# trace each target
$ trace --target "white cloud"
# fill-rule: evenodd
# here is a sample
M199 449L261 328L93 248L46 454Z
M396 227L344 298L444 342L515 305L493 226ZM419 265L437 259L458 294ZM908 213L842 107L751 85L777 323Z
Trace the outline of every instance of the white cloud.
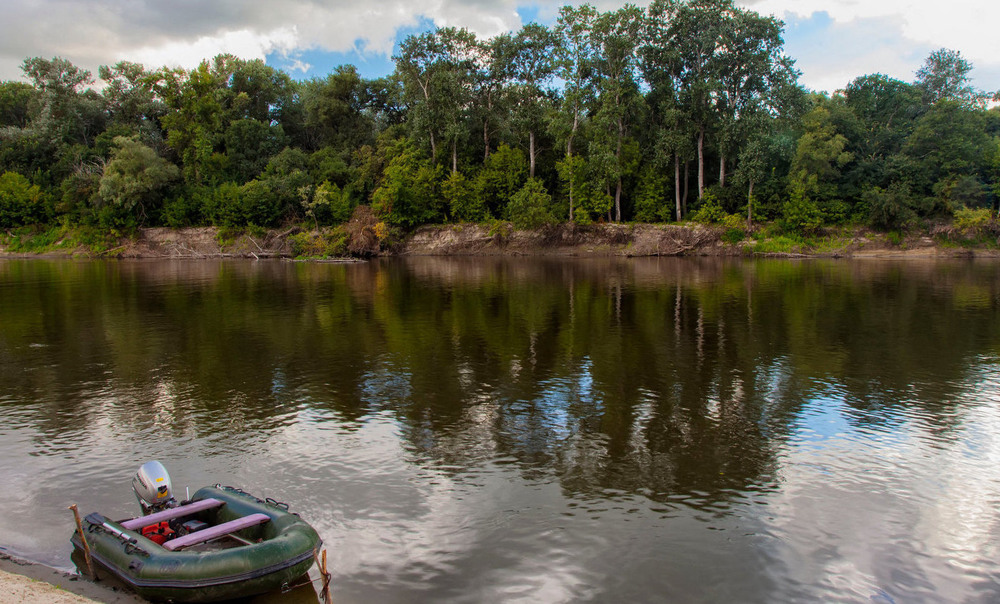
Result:
M439 26L464 26L485 37L520 26L517 10L526 6L537 9L539 21L552 21L562 0L544 0L530 4L512 0L369 0L363 3L347 0L286 0L278 4L268 0L134 0L124 4L115 0L72 2L65 0L13 0L0 24L0 79L19 78L22 59L32 56L62 56L96 73L97 66L128 58L154 68L164 64L192 67L202 60L224 51L248 58L260 58L275 51L289 59L289 69L304 69L299 53L310 50L359 52L389 56L398 32L428 20ZM929 50L944 47L960 50L975 66L980 88L1000 88L1000 59L996 58L993 26L1000 18L1000 4L971 0L955 0L945 9L929 0L882 0L873 3L856 0L739 0L742 4L760 12L775 14L792 24L815 20L822 12L830 16L827 28L799 41L790 34L788 50L804 72L804 83L815 89L838 89L858 75L879 71L909 80ZM599 0L596 5L604 11L621 5L612 0Z
M294 51L299 45L298 35L293 27L279 29L265 33L256 33L248 30L228 31L215 36L204 36L192 41L175 40L156 46L147 46L133 50L119 58L129 60L152 66L160 65L189 67L196 65L202 60L224 52L248 59L264 59L267 54L277 51L287 55Z
M744 2L756 10L780 15L786 13L807 17L815 13L826 12L839 24L848 24L857 20L887 18L900 21L902 36L913 42L958 49L972 57L990 59L996 54L995 25L1000 18L1000 3L977 0L953 0L945 6L937 2L906 0L880 0L876 2L862 2L854 0L763 0Z
M977 0L955 0L946 6L927 0L880 0L876 3L850 0L748 0L740 3L762 13L773 14L792 24L815 18L819 15L828 16L833 22L826 30L817 32L812 40L802 40L800 44L790 44L788 50L804 72L804 82L813 89L831 91L844 86L856 76L879 72L910 81L930 51L943 47L960 51L975 67L972 76L979 87L992 90L1000 88L1000 58L996 53L995 24L1000 18L1000 3Z

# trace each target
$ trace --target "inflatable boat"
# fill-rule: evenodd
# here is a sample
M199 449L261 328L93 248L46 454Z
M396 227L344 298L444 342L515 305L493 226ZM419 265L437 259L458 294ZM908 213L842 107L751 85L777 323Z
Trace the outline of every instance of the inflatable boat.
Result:
M261 500L239 489L217 485L198 490L190 500L170 506L162 505L149 509L147 515L119 521L111 521L96 513L85 516L81 530L72 537L74 547L82 551L84 546L79 533L85 535L92 561L146 599L179 602L211 602L249 596L287 587L307 572L313 563L321 541L316 531L297 515L289 512L287 505L269 499Z

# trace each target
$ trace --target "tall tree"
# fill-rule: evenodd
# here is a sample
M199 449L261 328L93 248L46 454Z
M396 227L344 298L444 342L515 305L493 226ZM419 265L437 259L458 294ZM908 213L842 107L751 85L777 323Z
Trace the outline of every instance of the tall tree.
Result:
M106 82L103 92L106 103L109 120L112 125L139 133L144 142L162 148L163 136L159 120L167 113L167 107L157 96L154 89L155 77L140 64L126 61L122 61L112 66L100 66L98 72L100 78Z
M555 69L552 52L555 46L555 37L550 29L536 23L528 23L514 37L511 64L513 79L512 93L515 99L513 117L517 129L527 134L528 142L529 178L535 177L539 142L537 137L543 128L546 111L545 103L549 96L547 88Z
M394 58L403 81L409 106L409 118L415 131L426 135L430 147L432 163L437 163L439 143L444 139L451 143L453 169L457 168L457 142L462 133L459 126L469 105L473 80L473 59L475 55L476 37L466 29L444 28L435 31L407 37L400 45L399 54Z
M372 132L374 128L370 116L365 113L367 92L364 82L353 66L340 66L324 79L313 79L302 84L300 93L308 144L314 150L329 146L341 151L352 151L364 144L372 144Z
M579 7L565 6L561 8L555 28L554 69L555 76L564 82L563 92L549 125L557 140L565 145L565 161L571 161L574 156L574 146L587 112L592 105L595 95L595 84L592 75L596 54L593 32L598 13L592 5L584 4ZM568 219L573 222L575 201L575 179L569 179L568 184L569 210Z
M962 57L959 51L942 48L931 53L916 74L916 84L923 90L925 101L929 104L934 104L942 100L955 101L967 106L983 106L990 96L972 86L969 74L973 67L971 63Z
M904 143L912 132L918 118L924 111L921 88L878 73L855 78L846 88L844 94L846 104L856 119L853 133L849 138L849 149L856 159L845 172L844 179L855 195L869 187L886 188L893 182L905 177L900 155Z
M593 26L592 35L597 51L594 62L598 109L594 118L596 135L594 141L595 155L602 156L602 164L608 167L607 180L614 185L614 220L621 221L621 202L624 177L628 168L625 151L629 125L638 108L640 99L637 77L637 42L643 23L643 12L630 4L621 9L600 15Z
M477 116L478 123L482 123L483 163L487 161L492 151L494 135L503 128L507 119L504 114L509 113L509 87L512 76L510 62L513 51L513 37L506 32L491 39L479 42L474 64L473 109Z
M760 124L760 120L748 119L754 114L766 113L774 115L784 112L788 89L795 86L798 74L791 59L783 54L782 23L774 17L766 17L750 10L733 7L722 12L724 19L720 25L720 42L723 49L718 53L714 76L719 84L716 102L719 118L719 186L725 186L728 155L736 151L748 132L756 132L757 128L743 129L743 124Z
M0 83L0 129L8 127L21 128L27 127L29 121L30 107L35 92L32 86L23 82L5 81Z
M951 211L965 205L977 205L984 197L984 177L991 158L993 141L985 132L984 112L967 108L961 101L941 100L920 117L901 151L912 161L911 181L915 185L916 193L924 196L928 202L924 212Z
M90 71L81 69L65 59L57 57L52 60L35 57L24 60L22 69L26 77L31 80L37 92L37 104L32 111L30 128L37 136L41 136L50 144L76 143L89 144L104 127L104 100L96 92L82 89L94 81Z
M663 169L671 169L673 174L675 204L674 215L676 220L681 220L684 212L681 170L682 161L686 169L687 162L694 154L694 147L690 142L694 137L680 94L683 83L677 68L679 59L675 48L671 46L670 18L673 7L661 2L651 6L647 14L644 32L640 66L645 80L650 88L645 99L649 107L647 129L654 162Z
M676 87L678 100L694 130L698 168L697 184L700 198L704 195L705 181L705 138L716 116L715 103L718 97L720 85L718 80L724 47L723 35L728 15L735 9L731 0L696 0L689 2L678 0L654 0L649 9L650 25L647 29L647 37L644 55L658 70L666 71ZM664 82L668 78L660 76L653 81Z
M191 184L196 185L215 180L222 175L212 158L216 144L220 141L224 131L224 109L222 89L226 87L229 75L212 68L208 61L204 61L190 72L177 68L163 68L154 74L154 89L170 110L161 120L167 134L167 142L180 159L186 181Z
M103 201L138 219L140 223L145 222L148 214L162 198L165 187L180 176L176 166L157 155L153 149L133 139L123 137L119 137L114 140L117 147L105 169L100 182L99 196Z
M814 108L803 117L802 122L804 131L798 142L789 177L789 194L798 201L824 211L829 218L842 213L839 190L841 170L853 159L853 155L847 150L848 140L837 128L834 117L837 112L842 111L841 99L830 100L817 95Z

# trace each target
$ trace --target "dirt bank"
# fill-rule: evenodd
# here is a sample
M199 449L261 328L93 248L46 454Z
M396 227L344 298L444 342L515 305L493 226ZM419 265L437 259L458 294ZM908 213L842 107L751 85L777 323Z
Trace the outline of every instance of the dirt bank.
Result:
M6 554L0 553L0 604L91 604L95 602L110 604L137 604L145 601L132 594L101 583L96 583L80 577L41 565L27 562Z
M301 229L271 230L258 234L243 232L229 235L215 227L200 227L181 229L157 228L142 229L134 240L123 240L121 248L115 255L130 258L179 258L234 257L257 258L289 257L293 254L288 237Z
M701 226L603 224L584 226L566 224L549 226L536 230L517 230L470 224L431 226L419 228L392 252L401 255L532 255L577 256L630 256L681 255L693 253L717 254L723 251L718 233L711 229Z
M946 239L921 232L900 239L862 229L830 231L803 244L778 236L772 239L749 238L733 243L724 242L725 231L720 227L688 223L680 225L629 224L553 225L534 230L515 230L508 225L457 224L421 227L383 251L383 255L416 256L422 255L461 256L670 256L695 255L703 256L854 257L1000 257L1000 251L992 244L971 245L948 244ZM291 237L303 231L299 228L262 231L231 232L212 227L179 229L157 228L144 229L108 249L97 252L78 246L52 245L37 253L16 253L4 248L0 237L0 256L59 257L172 258L290 258L294 255Z
M895 240L884 234L858 229L853 231L835 230L811 238L807 244L797 244L785 238L760 240L749 238L733 243L724 242L725 231L722 227L694 224L672 225L637 224L553 225L532 232L464 224L458 225L420 227L391 251L397 255L508 255L583 256L682 256L686 255L750 257L758 256L793 257L970 257L975 256L1000 257L1000 251L987 246L969 247L942 244L941 240L922 233Z

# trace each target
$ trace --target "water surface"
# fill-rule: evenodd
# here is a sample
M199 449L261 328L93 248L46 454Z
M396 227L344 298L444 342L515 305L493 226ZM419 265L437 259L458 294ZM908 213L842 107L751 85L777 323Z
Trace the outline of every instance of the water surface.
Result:
M743 261L712 259L563 260L422 258L345 265L228 261L0 261L0 545L15 554L69 569L70 503L117 518L137 512L129 480L141 462L158 458L170 470L176 491L222 482L288 502L319 530L329 550L336 602L732 602L990 602L1000 600L1000 264L991 262Z

